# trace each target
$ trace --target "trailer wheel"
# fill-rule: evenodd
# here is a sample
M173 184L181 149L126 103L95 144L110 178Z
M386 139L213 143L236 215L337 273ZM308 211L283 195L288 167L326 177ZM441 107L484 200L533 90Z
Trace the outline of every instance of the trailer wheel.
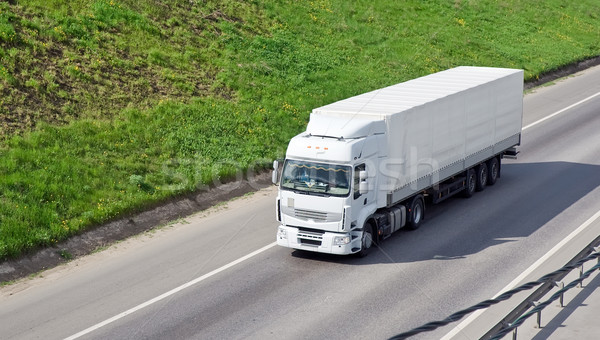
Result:
M497 157L494 157L488 161L488 176L487 185L491 186L495 184L499 176L500 166L499 167L499 162Z
M424 200L422 195L416 195L412 200L409 206L409 220L407 226L407 228L411 230L415 230L419 228L424 218L425 209L424 208Z
M472 197L476 190L477 182L477 177L475 172L473 169L469 169L466 175L466 179L465 188L463 192L463 197L468 198Z
M477 172L476 191L483 191L485 188L487 184L488 178L488 168L486 163L481 163L477 168Z
M361 250L356 254L360 257L365 257L370 252L371 248L373 245L373 228L370 222L365 222L363 229L363 232L361 238Z

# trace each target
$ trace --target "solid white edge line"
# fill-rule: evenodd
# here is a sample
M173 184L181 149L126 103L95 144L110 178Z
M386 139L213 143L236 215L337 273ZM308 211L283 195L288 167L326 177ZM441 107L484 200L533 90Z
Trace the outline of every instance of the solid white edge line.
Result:
M206 279L230 268L263 252L271 248L278 243L274 242L238 259L210 272L184 284L150 300L136 306L128 310L103 321L84 330L64 339L66 340L73 340L87 334L111 323L126 316L142 309L183 290Z
M566 244L574 238L600 217L600 210L599 210L575 230L555 246L552 249L539 259L493 297L495 298L507 291L514 288L523 280L557 252ZM487 309L480 309L470 315L462 322L443 337L442 340L448 340L457 335L472 322L483 313Z
M600 92L597 93L586 98L567 107L560 110L541 119L526 126L522 128L522 130L526 130L540 123L556 116L570 109L587 101L590 100L595 97L600 95Z

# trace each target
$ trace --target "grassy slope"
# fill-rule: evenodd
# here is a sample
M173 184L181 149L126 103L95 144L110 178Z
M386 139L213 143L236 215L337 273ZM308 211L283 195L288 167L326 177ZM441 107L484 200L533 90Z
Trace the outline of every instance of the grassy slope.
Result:
M13 5L0 2L0 135L0 259L15 256L31 248L51 245L86 228L176 194L196 190L215 179L230 177L250 167L262 167L284 153L286 141L305 126L311 107L458 65L475 65L524 68L527 80L566 64L600 54L600 4L593 0L570 2L551 0L532 6L530 1L342 1L280 1L258 2L213 1L58 1L26 0Z

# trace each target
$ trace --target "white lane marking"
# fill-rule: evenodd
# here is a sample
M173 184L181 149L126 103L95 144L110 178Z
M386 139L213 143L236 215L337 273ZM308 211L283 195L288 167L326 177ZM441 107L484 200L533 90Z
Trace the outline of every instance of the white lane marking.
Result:
M562 248L565 245L582 232L590 225L600 217L600 210L596 212L596 213L560 242L542 257L516 278L493 297L495 298L507 291L514 288L522 281ZM472 322L483 313L487 309L482 309L474 312L442 338L442 340L448 340L457 335Z
M540 123L556 116L574 107L592 99L593 98L600 95L600 92L597 93L586 98L569 106L558 111L541 119L526 126L522 128L522 130L526 130Z
M210 272L184 284L150 300L136 306L128 310L90 327L69 337L65 338L65 340L73 340L87 334L111 323L117 320L153 304L163 299L179 292L210 277L215 275L232 267L261 253L271 248L276 245L276 241L270 244L261 248L238 259Z

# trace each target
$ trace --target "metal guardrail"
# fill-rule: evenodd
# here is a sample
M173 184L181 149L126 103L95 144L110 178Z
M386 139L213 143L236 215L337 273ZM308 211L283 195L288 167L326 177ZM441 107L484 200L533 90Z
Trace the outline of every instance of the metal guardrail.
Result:
M428 323L390 338L395 340L404 339L420 333L431 331L461 319L465 316L479 309L484 309L501 302L507 300L517 293L539 287L532 293L485 334L479 339L500 339L509 333L513 331L513 340L517 339L516 329L528 318L534 314L538 315L538 326L541 322L541 313L544 308L559 298L563 307L562 298L566 291L579 285L595 271L600 269L600 235L563 267L558 270L548 274L535 281L531 281L504 293L495 298L486 300L475 305L452 314L445 319ZM580 277L565 286L561 280L574 269L580 269ZM545 302L538 301L556 286L562 287ZM597 264L585 272L583 270L583 264L597 258Z
M541 316L542 310L552 302L559 299L561 307L564 307L563 298L565 292L577 286L581 287L583 280L587 278L596 270L600 269L600 242L600 235L587 246L569 262L564 268L568 268L568 271L557 273L556 276L547 278L547 281L543 284L531 294L521 303L484 335L480 339L489 339L496 340L500 339L512 331L513 333L513 340L517 340L517 328L528 318L533 314L537 314L537 326L541 327ZM571 282L565 286L561 280L574 269L579 269L579 278ZM561 288L547 300L540 303L540 299L557 286ZM597 264L585 272L583 270L585 263L594 259L597 258Z

